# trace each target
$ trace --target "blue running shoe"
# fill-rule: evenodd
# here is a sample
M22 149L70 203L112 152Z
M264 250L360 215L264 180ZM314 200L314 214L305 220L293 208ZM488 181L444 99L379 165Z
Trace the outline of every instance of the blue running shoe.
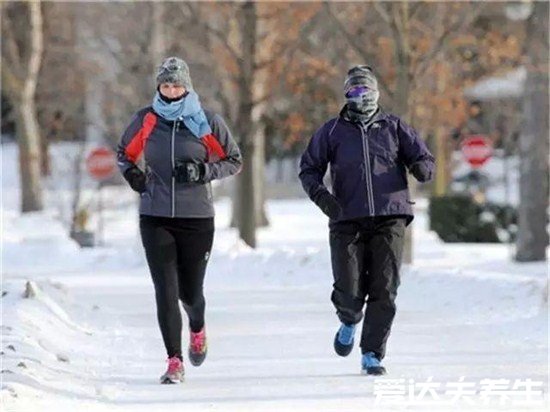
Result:
M334 343L334 348L336 353L340 356L344 357L349 355L353 349L355 329L355 325L350 325L342 324L335 336Z
M363 353L361 363L362 369L362 373L369 375L382 375L386 374L385 368L381 365L380 361L373 352L368 352L364 354Z

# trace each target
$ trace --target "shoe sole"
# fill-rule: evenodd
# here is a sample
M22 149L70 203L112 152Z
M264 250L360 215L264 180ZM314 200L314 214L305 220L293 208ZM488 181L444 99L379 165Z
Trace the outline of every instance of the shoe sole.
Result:
M380 368L376 367L377 368L362 368L361 370L361 374L367 376L380 376L385 375L387 374L387 370L386 372L385 368L381 367Z
M176 384L183 383L184 379L183 377L179 379L174 379L166 377L167 378L161 379L160 383L163 384Z
M334 339L334 349L337 355L341 356L342 357L346 357L352 352L354 344L354 340L353 339L350 345L345 345L341 344L338 340L338 332L337 332Z
M189 349L188 354L189 360L192 366L197 367L201 365L204 361L206 357L207 353L206 349L204 353L199 355L193 354Z

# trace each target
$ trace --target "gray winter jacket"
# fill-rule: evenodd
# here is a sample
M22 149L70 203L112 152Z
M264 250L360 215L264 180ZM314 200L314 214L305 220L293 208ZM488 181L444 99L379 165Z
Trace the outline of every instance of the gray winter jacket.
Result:
M143 153L145 164L145 171L147 178L146 191L141 194L139 214L156 216L196 218L213 217L214 211L211 181L234 175L240 171L242 160L240 151L223 119L218 115L206 110L204 111L213 132L199 139L192 134L182 121L169 121L156 114L151 107L146 107L136 113L122 136L117 152L118 164L122 175L129 168L135 165ZM177 160L205 164L205 176L202 183L181 183L176 181L173 171Z

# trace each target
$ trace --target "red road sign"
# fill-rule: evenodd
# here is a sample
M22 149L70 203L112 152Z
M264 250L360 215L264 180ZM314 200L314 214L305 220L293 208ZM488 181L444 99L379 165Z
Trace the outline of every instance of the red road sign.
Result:
M464 139L461 144L461 149L464 156L473 168L479 168L489 160L493 152L493 148L491 140L487 136L481 135L471 135Z
M108 179L113 176L116 170L116 157L113 151L106 147L100 147L91 151L86 160L86 167L89 174L95 179L100 181Z

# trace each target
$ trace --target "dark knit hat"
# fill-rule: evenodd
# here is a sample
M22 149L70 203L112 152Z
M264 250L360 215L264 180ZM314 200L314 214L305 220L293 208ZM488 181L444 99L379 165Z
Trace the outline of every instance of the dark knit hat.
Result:
M376 77L373 72L371 67L364 65L355 66L348 70L347 75L344 86L344 95L352 88L359 85L368 87L373 90L378 90L378 85Z
M164 83L171 83L183 86L187 90L191 90L193 89L188 66L183 59L176 57L168 57L158 68L156 79L157 85Z

